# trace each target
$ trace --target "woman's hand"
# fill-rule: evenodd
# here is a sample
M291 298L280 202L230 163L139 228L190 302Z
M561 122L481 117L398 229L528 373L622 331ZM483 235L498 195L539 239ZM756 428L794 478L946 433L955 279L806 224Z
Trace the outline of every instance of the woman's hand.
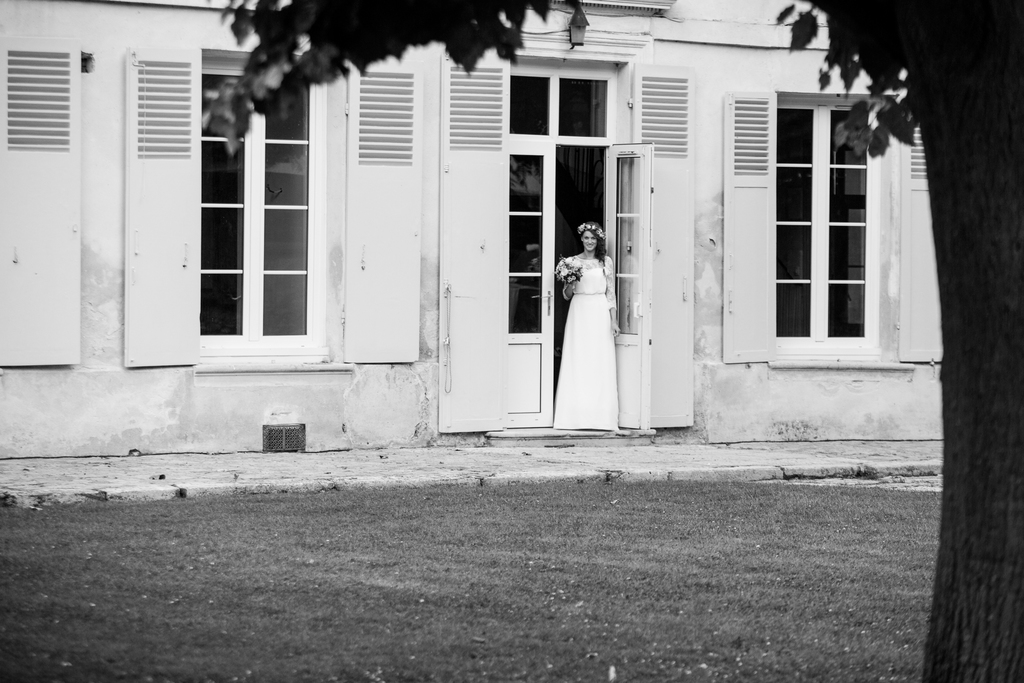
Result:
M617 321L616 312L614 308L610 309L609 308L611 327L614 338L620 334L620 330L619 325Z
M570 300L575 291L575 282L568 282L563 285L563 298L566 300Z

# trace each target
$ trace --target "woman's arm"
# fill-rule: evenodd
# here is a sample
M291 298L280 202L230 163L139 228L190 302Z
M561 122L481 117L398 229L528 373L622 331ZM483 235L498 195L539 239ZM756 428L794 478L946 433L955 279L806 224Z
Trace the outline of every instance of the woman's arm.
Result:
M571 299L574 293L575 289L574 287L575 283L570 282L563 284L563 298L567 301Z
M611 257L605 256L605 263L606 289L605 293L608 306L613 336L617 336L620 331L617 319L617 310L615 291L615 277L613 263Z

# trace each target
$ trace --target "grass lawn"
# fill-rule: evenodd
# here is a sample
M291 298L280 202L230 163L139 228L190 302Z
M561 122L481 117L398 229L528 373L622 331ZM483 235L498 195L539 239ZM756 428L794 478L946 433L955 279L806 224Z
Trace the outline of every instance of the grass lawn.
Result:
M264 495L138 503L94 503L30 509L0 508L0 681L388 681L608 681L613 666L616 681L907 681L919 679L937 544L940 494L774 484L713 484L686 482L583 484L565 482L517 486L350 489L314 495Z

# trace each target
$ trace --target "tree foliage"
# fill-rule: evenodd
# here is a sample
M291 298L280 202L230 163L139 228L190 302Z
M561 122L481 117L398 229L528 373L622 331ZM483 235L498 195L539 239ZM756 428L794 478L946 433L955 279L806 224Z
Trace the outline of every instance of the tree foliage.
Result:
M840 1L814 3L826 11L829 47L818 79L822 91L831 84L832 74L836 69L848 93L863 73L871 80L868 85L869 97L854 104L847 120L837 126L835 137L837 145L848 144L859 154L866 151L872 156L884 155L892 137L905 144L912 144L916 122L908 92L905 58L897 36L895 40L879 32L880 18L887 10L891 12L891 3L880 2L844 3ZM783 25L793 17L791 51L807 48L818 35L819 15L816 7L797 12L796 5L790 5L778 15L777 22Z
M549 0L296 0L286 3L281 0L232 0L224 13L240 46L257 38L242 77L223 81L217 91L204 93L204 123L213 131L227 137L230 145L248 130L250 111L286 113L307 85L332 82L353 68L362 72L373 63L401 55L410 47L442 42L453 61L471 71L484 53L493 48L500 58L512 60L522 44L521 27L530 9L544 18L549 10Z

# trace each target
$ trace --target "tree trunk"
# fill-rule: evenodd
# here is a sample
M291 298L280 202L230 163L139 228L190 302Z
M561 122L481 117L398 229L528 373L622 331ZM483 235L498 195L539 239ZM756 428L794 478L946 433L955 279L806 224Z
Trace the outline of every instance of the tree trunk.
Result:
M1024 67L1024 4L1016 0L900 0L898 18L911 77L912 106L919 119L926 150L941 304L944 353L942 366L943 420L945 444L941 527L930 629L925 656L925 682L1024 681Z

